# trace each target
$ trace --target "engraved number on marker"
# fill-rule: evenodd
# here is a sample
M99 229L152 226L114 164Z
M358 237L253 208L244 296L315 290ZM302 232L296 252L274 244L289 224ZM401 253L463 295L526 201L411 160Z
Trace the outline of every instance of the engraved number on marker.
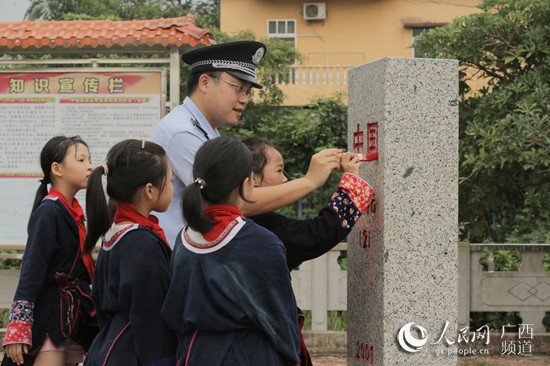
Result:
M369 249L371 246L371 232L368 230L365 229L362 231L363 241L360 248L364 249Z
M374 198L369 204L367 207L366 211L366 215L370 215L374 216L376 212L376 202Z
M370 349L368 344L365 344L358 342L356 343L357 349L356 359L364 361L365 361L367 364L369 360L372 365L373 363L373 347L371 344Z

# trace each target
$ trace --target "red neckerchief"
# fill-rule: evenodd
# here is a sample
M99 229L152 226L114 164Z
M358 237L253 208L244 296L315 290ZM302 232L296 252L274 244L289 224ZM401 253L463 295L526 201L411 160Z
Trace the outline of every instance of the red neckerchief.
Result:
M138 224L143 227L148 228L160 236L168 246L168 244L163 230L158 224L159 221L157 217L153 215L149 215L148 218L144 216L138 212L133 204L127 203L119 203L118 202L114 219L114 223L117 223L127 221Z
M72 207L68 202L68 201L62 193L52 188L51 188L48 195L54 196L59 198L67 208L75 221L79 230L79 239L80 253L83 253L83 248L86 235L86 231L84 225L85 218L83 210L77 199L73 197ZM94 272L94 266L92 256L90 252L89 254L81 255L90 277L90 281L92 281Z
M223 231L228 227L230 223L238 217L244 217L240 210L236 206L224 205L218 205L214 206L208 206L203 209L203 213L213 221L216 222L209 232L202 236L208 241L212 241L218 238Z

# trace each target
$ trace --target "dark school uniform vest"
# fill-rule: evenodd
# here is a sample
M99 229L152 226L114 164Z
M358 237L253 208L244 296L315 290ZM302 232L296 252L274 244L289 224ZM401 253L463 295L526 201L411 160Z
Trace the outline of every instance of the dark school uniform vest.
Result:
M24 355L26 365L32 365L36 354L48 335L55 346L61 345L68 337L87 350L98 330L90 289L91 280L81 256L78 226L62 201L55 197L47 196L32 216L28 238L21 268L20 277L12 308L16 308L19 315L31 320L32 345L29 349L30 356ZM2 366L13 364L8 357L4 357Z
M160 313L170 283L170 273L169 264L172 250L163 239L152 231L136 224L126 226L104 242L99 255L94 277L92 295L97 311L100 332L94 341L85 360L84 366L142 366L175 366L176 342L176 335L163 320Z
M297 365L300 341L297 308L285 260L285 249L275 235L248 219L237 218L217 239L211 242L195 241L182 238L182 232L177 236L172 261L172 281L162 311L165 321L179 334L178 357L180 365L194 366L257 365L268 366Z

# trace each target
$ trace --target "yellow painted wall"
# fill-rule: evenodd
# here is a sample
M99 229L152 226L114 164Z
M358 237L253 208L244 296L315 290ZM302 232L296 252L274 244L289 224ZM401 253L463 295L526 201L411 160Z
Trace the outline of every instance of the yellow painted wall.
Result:
M267 19L296 19L297 47L303 58L302 65L342 65L355 66L385 57L412 57L412 51L409 47L412 42L412 33L410 28L405 28L404 23L450 23L454 18L480 11L475 6L478 0L445 0L441 1L399 0L325 0L327 16L324 21L306 21L302 17L303 4L316 1L278 0L221 0L221 31L231 34L247 29L252 30L258 38L265 38L267 34ZM301 105L306 103L315 95L327 95L336 90L347 91L347 85L289 85L281 87L287 96L286 105Z

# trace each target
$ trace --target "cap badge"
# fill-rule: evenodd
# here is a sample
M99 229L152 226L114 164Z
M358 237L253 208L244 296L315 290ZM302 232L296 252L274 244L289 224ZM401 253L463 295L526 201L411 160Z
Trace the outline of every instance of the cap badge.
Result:
M254 64L258 64L260 62L264 55L264 47L263 49L262 47L258 49L252 57L252 60Z

